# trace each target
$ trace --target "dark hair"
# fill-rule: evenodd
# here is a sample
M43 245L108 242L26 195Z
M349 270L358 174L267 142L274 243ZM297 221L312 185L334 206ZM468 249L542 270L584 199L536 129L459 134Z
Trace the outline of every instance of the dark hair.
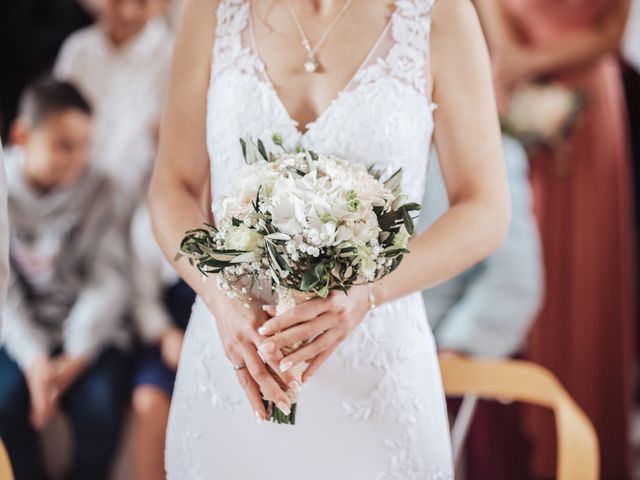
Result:
M72 109L77 110L91 116L92 110L89 103L74 85L66 81L57 80L49 75L45 75L38 78L29 84L24 90L21 96L18 109L19 116L33 126L37 126L47 119L51 115L67 110Z

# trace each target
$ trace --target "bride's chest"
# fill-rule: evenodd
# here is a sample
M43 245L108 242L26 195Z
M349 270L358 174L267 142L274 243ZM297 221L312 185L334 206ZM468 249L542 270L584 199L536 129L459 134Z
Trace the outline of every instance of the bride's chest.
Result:
M242 160L239 138L244 137L260 138L269 145L272 134L279 134L283 139L286 147L293 149L298 145L351 160L374 165L380 169L404 167L412 170L412 164L426 163L433 126L432 105L426 98L402 82L386 77L359 83L355 88L341 92L315 120L305 125L300 125L292 119L271 85L250 74L237 70L229 70L213 77L209 92L207 110L207 139L210 156L214 165L231 164Z

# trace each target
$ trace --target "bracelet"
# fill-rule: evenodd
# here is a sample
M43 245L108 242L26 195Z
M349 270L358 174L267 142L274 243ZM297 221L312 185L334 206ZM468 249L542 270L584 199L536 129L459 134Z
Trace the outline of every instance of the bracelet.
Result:
M375 295L373 291L373 287L372 283L367 283L368 289L369 310L373 310L377 307L376 303L376 299Z

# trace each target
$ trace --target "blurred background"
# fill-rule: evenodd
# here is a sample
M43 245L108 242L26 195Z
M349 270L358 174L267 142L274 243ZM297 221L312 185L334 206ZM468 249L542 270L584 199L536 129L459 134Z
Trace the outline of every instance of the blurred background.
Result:
M167 91L173 39L182 0L4 0L0 5L0 128L8 187L12 270L0 346L0 433L18 480L72 478L163 479L164 434L181 346L194 295L164 260L153 238L144 198L157 149L162 108ZM442 358L529 360L550 369L590 420L598 437L602 480L640 479L640 397L638 393L638 249L640 166L640 0L474 0L489 45L512 199L513 220L507 240L496 254L454 279L423 294ZM456 468L460 479L517 480L556 478L557 449L554 419L551 411L508 401L477 401ZM449 208L435 150L431 159L421 227L426 228ZM464 401L448 400L451 420L465 411Z

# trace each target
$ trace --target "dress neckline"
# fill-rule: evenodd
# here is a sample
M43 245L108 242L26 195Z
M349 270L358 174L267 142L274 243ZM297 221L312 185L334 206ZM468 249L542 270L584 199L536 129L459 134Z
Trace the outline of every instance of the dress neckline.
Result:
M271 77L268 72L266 63L264 61L257 46L255 33L253 0L249 0L249 33L252 53L260 66L260 71L263 75L263 80L275 98L277 103L287 119L292 125L300 137L304 137L333 110L335 104L346 94L350 91L357 78L369 62L388 32L392 25L394 17L398 12L398 7L395 1L393 3L393 11L390 15L384 27L368 51L364 59L357 67L344 86L338 90L329 103L320 113L316 115L315 119L303 125L302 129L300 128L301 122L294 118L280 96Z

